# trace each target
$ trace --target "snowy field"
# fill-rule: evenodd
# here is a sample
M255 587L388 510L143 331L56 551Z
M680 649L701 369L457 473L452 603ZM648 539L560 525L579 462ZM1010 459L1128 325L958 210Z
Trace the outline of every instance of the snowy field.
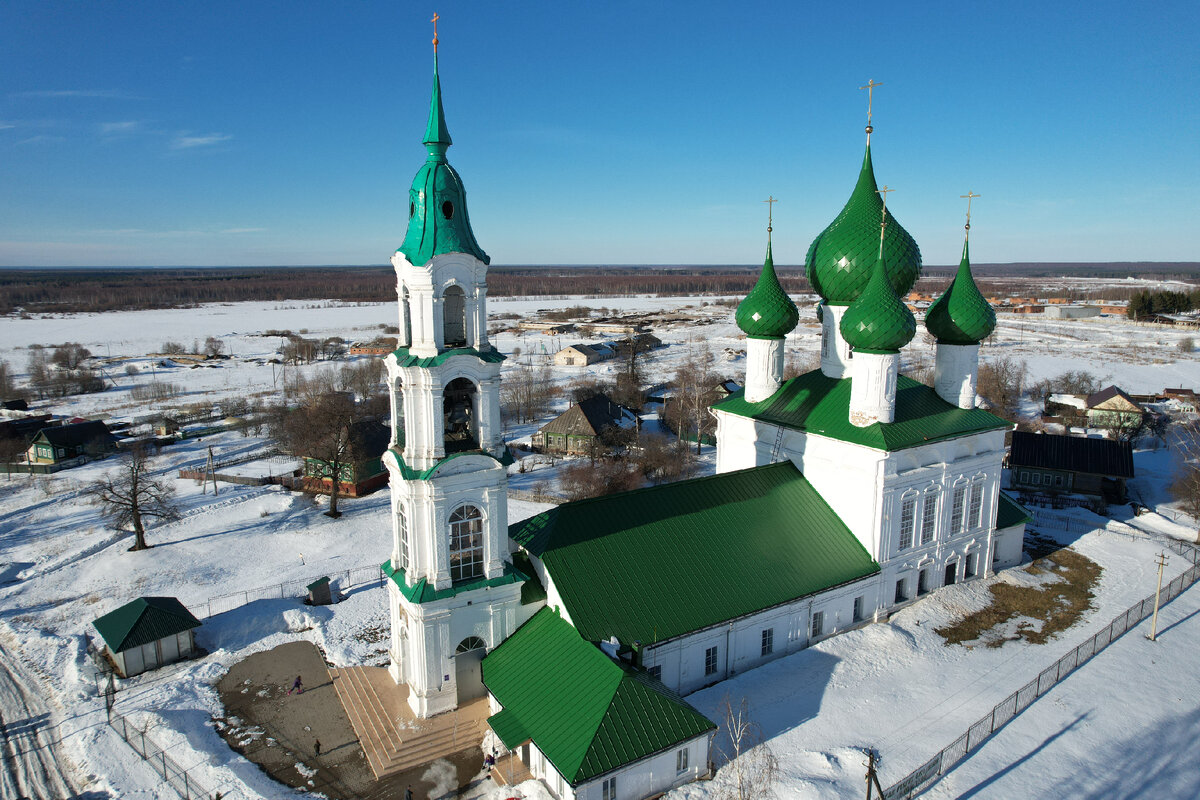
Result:
M42 728L60 737L65 771L89 797L174 798L174 793L106 726L85 644L93 619L140 595L173 595L202 615L210 598L376 566L390 555L387 491L341 502L342 519L329 520L318 502L271 487L222 486L217 498L191 481L175 479L184 519L149 529L150 550L130 554L128 534L114 533L79 491L112 465L101 462L47 476L0 478L0 672L11 671L45 704L44 710L21 706L0 688L0 711L6 723L47 714ZM1193 537L1195 530L1151 514L1126 521L1147 531L1136 539L1102 530L1072 535L1072 545L1104 568L1094 608L1079 625L1043 646L1012 642L999 649L946 647L931 628L981 603L984 582L955 585L909 607L889 622L855 630L691 696L692 703L712 715L723 697L746 698L781 762L781 798L859 797L863 788L862 746L880 749L884 785L898 779L960 735L965 727L1127 606L1153 590L1155 536ZM1033 705L931 790L929 797L1200 797L1200 771L1184 767L1199 750L1200 717L1193 708L1200 681L1192 662L1200 644L1200 589L1193 589L1165 609L1158 643L1147 642L1138 628ZM41 404L57 414L131 421L152 409L130 397L133 386L155 380L174 382L185 392L171 403L219 403L223 398L275 395L283 367L267 363L281 343L264 331L287 328L312 338L371 339L396 322L396 304L239 303L178 310L0 319L0 354L21 378L31 344L80 343L105 360L115 389ZM121 682L116 709L136 722L209 789L237 798L285 798L299 793L275 783L225 745L210 723L221 710L214 684L228 667L248 655L301 637L315 641L336 664L382 663L386 656L386 607L379 583L361 582L336 606L311 609L292 599L261 599L206 620L197 637L208 656ZM1134 392L1200 386L1200 359L1177 348L1184 332L1111 320L1060 321L1002 315L998 334L983 356L1009 355L1028 364L1031 381L1085 368ZM645 360L648 383L666 383L697 340L708 343L717 357L716 371L740 380L745 362L730 308L707 298L489 299L494 321L570 304L651 312L690 308L695 321L654 332L668 344ZM164 449L157 468L171 476L181 465L201 463L211 445L219 458L261 451L267 440L225 433ZM210 367L163 366L146 356L168 340L190 343L220 337L233 357ZM1137 455L1137 495L1165 513L1172 454L1150 450ZM580 340L570 335L500 334L493 341L506 354L520 347L524 363ZM820 337L810 305L788 347L816 355ZM565 385L584 374L612 374L623 365L609 361L585 368L553 367L554 379ZM713 784L699 783L674 792L673 800L708 798ZM511 522L545 506L510 500ZM527 437L541 421L510 429L509 440ZM531 488L538 479L514 474L514 488ZM1173 558L1167 576L1182 570L1182 559ZM1077 517L1096 525L1103 521L1079 510ZM911 350L933 353L918 337ZM286 369L323 370L320 364Z

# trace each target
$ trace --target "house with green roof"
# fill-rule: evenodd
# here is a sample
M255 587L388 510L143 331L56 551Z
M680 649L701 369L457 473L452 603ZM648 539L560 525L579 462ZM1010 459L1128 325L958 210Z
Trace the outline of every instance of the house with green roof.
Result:
M108 653L121 677L129 677L192 656L195 651L194 630L202 624L174 597L140 597L94 620L93 625L104 640Z

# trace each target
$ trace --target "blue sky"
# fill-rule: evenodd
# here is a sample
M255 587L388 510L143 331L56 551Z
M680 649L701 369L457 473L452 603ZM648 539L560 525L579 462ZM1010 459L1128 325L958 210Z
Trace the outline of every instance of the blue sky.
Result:
M919 242L928 266L958 262L966 191L983 194L974 204L972 256L977 262L1200 260L1198 122L1195 81L1200 70L1200 3L1139 3L445 2L434 3L200 2L93 3L9 0L0 14L0 265L384 264L403 237L407 188L421 163L432 70L431 15L438 12L445 114L455 143L448 156L465 181L474 233L495 264L761 264L767 195L774 195L776 263L800 264L813 237L838 213L854 184L863 154L867 79L876 79L873 155L879 182L895 187L888 207Z

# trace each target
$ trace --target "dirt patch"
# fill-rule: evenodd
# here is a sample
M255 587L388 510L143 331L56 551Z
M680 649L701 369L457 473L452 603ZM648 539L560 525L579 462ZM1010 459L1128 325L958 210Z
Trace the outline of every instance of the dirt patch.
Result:
M333 800L371 800L375 798L402 797L406 788L411 785L416 800L456 797L458 788L473 783L482 769L482 753L478 747L380 781L376 781L335 690L321 651L309 641L288 643L265 652L253 654L232 667L217 685L226 714L214 720L217 729L232 749L246 757L276 781L308 792L320 792ZM297 674L301 677L303 691L289 693ZM320 754L316 754L316 741L320 740Z
M1076 624L1092 606L1095 586L1103 569L1098 564L1069 548L1059 548L1051 551L1048 547L1037 550L1042 554L1029 565L1014 572L1024 574L1029 580L1015 580L1019 575L999 580L989 587L993 599L988 606L936 631L948 645L957 644L983 643L990 647L1000 647L1007 641L1023 640L1036 644L1042 644Z

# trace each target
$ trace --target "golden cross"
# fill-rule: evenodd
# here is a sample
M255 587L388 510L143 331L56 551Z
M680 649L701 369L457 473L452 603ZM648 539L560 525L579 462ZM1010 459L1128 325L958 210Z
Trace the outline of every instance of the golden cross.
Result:
M767 200L761 201L768 204L769 204L769 212L768 233L772 233L773 213L773 204L779 201L771 196Z
M966 223L965 227L969 236L970 225L970 221L971 199L982 196L969 191L967 195L959 196L963 199L968 199L968 205L966 217Z
M880 194L883 203L882 207L881 216L880 251L881 258L882 254L884 240L884 236L886 228L886 194L894 190L885 185L882 189L876 189L877 193Z
M873 79L869 79L868 84L858 88L868 90L868 119L866 131L869 135L872 131L872 119L873 89L883 84L880 82L875 82Z
M435 52L436 54L439 42L437 32L437 23L440 18L438 14L435 12L431 21L434 26L434 34L432 42L434 46Z

